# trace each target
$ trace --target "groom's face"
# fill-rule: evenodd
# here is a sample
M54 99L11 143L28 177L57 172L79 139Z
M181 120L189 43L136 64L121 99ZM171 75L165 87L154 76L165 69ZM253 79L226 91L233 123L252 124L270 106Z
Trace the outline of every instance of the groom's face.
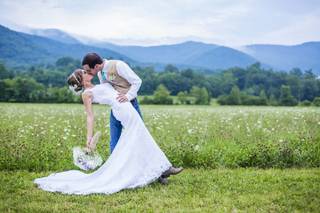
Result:
M99 72L99 66L97 63L94 68L90 68L89 65L85 64L84 66L83 64L83 69L89 74L94 76L95 75Z

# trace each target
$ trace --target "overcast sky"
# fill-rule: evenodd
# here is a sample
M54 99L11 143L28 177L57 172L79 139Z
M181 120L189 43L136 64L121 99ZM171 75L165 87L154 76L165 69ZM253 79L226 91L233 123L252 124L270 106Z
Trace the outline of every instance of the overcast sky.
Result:
M76 0L0 0L0 24L10 27L17 25L33 28L56 28L74 34L121 43L147 45L180 42L186 40L196 40L223 45L234 46L257 43L280 44L296 44L308 41L320 41L320 0L161 0Z

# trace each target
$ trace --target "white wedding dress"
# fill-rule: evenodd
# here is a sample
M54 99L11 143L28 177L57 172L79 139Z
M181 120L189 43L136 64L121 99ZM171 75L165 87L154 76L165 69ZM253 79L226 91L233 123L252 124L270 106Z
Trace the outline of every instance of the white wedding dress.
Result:
M130 102L120 103L116 100L117 93L109 83L97 85L83 92L87 92L91 91L93 95L93 102L103 104L107 104L111 106L115 117L120 121L124 128L117 144L112 153L104 164L97 170L89 174L76 170L66 171L49 175L48 177L38 178L33 181L43 190L54 192L59 192L67 194L79 194L84 195L94 193L98 193L109 194L117 192L123 189L135 188L144 186L158 179L164 171L168 170L172 165L156 143L145 126L143 121L137 112L133 107Z

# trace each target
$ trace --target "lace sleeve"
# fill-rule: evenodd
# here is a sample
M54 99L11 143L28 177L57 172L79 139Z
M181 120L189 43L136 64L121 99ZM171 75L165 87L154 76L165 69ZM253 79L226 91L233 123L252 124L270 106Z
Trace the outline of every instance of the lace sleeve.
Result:
M82 92L82 97L85 96L92 96L92 91L91 91L87 89Z

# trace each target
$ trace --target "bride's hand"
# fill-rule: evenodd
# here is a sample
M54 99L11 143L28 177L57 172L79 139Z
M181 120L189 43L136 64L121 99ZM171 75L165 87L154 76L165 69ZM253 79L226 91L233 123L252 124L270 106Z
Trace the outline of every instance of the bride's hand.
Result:
M121 103L129 101L126 95L124 94L118 94L117 98L116 99Z
M92 151L89 147L85 147L84 150L87 154L88 153L92 152Z
M92 141L88 142L87 143L85 149L87 153L88 151L88 153L92 151L91 142Z
M93 138L88 136L87 138L87 142L86 144L88 147L91 143L92 139Z
M91 146L92 138L88 139L87 138L86 148L90 149L91 151Z

